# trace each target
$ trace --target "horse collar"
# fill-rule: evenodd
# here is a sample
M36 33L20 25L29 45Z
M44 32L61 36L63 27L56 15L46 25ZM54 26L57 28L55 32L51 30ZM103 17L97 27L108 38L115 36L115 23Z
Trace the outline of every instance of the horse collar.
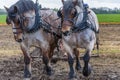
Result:
M26 28L25 32L28 33L33 33L40 29L42 24L41 15L40 17L39 10L40 10L38 4L34 4L36 5L36 10L35 11L36 15L35 18L35 22L32 28L28 29L30 28Z
M89 8L85 6L84 5L83 13L83 17L82 22L76 25L76 22L72 30L73 32L77 32L82 31L88 28L89 28L89 23L87 22L88 18L88 14L91 12L87 10ZM80 14L79 12L78 15L76 17L78 18L79 14ZM77 20L77 19L76 19L76 20Z

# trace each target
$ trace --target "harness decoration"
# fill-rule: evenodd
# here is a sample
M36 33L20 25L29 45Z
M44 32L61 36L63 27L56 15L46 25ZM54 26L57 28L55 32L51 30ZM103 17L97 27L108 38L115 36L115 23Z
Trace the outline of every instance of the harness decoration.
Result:
M31 33L35 32L41 28L42 22L41 17L39 13L41 11L39 11L41 8L41 6L37 6L40 4L38 4L38 0L36 0L36 4L34 5L36 5L36 9L35 14L36 12L35 20L35 24L32 26L35 26L30 29L28 27L26 30L27 33Z

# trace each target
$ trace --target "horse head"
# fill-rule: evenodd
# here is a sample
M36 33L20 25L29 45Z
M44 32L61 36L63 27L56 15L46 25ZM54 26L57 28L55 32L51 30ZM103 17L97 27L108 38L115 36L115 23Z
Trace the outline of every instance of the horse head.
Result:
M14 37L17 42L22 42L23 38L23 34L27 31L26 30L30 28L34 25L35 21L35 5L33 1L29 0L30 1L26 0L19 0L18 2L13 5L9 8L5 7L6 10L8 14L6 19L6 23L9 24L13 25L12 26Z
M66 1L62 0L63 6L63 8L58 11L58 16L61 18L62 22L62 31L63 33L67 32L71 30L71 27L72 29L75 24L75 22L74 21L77 16L77 15L80 11L81 10L77 8L82 8L83 7L82 2L82 0L68 0Z

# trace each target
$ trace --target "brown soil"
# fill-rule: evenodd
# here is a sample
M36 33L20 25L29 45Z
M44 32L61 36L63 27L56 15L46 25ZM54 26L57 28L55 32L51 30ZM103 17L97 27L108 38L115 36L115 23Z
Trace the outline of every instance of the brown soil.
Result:
M77 80L120 80L120 31L120 25L101 25L100 28L100 57L93 58L92 57L90 62L92 66L92 70L93 70L91 75L87 78L84 77L81 72L77 72L76 70ZM20 50L19 45L19 44L14 41L11 27L0 27L0 80L23 80L23 69L24 65L23 60L23 56ZM36 58L32 60L32 79L30 80L68 80L68 74L69 70L68 63L65 61L59 61L55 64L52 64L53 70L54 70L54 74L50 77L46 76L44 73L43 68L44 66L41 60L42 59ZM82 68L83 66L83 60L79 60L81 61Z

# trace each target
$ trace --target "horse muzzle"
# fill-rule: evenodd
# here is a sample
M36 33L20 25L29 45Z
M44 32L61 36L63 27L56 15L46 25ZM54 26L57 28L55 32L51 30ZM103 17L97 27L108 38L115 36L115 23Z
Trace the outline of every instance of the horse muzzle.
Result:
M19 43L20 43L24 40L20 39L15 40Z

